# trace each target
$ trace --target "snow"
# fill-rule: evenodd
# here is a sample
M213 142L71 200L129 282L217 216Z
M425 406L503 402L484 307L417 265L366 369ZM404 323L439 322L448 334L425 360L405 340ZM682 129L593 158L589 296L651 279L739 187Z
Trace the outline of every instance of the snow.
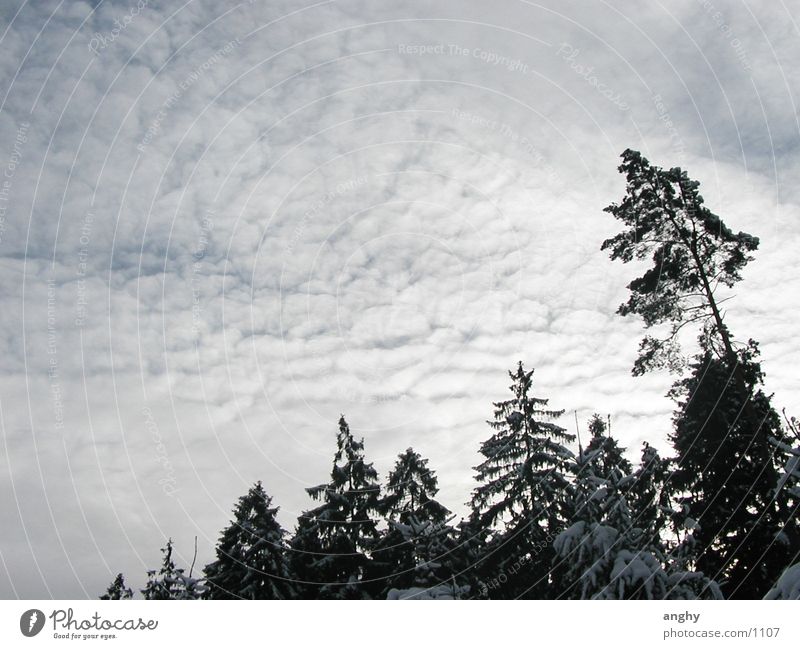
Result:
M703 572L681 571L674 571L669 574L667 586L667 595L669 599L676 600L687 600L706 599L723 600L724 597L717 582L706 577Z
M417 587L413 587L405 589L391 589L387 595L387 600L450 600L459 599L467 594L467 587L455 587L442 584L437 586L427 588Z
M629 550L620 550L615 558L611 574L612 582L616 587L618 599L624 599L627 593L643 588L648 599L663 598L663 593L654 593L654 585L667 579L658 561L648 552L633 552Z
M784 571L774 588L770 590L764 598L766 600L800 600L800 563L792 565Z

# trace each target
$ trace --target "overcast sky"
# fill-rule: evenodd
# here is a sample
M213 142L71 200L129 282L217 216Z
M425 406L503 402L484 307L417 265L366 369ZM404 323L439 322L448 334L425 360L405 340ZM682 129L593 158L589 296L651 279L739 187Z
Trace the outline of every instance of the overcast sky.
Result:
M782 0L631 2L422 1L416 2L193 1L5 2L0 5L0 342L4 351L0 383L0 597L96 597L119 570L138 587L170 535L185 566L199 536L199 566L207 561L235 500L258 478L274 498L286 529L309 503L304 488L328 479L338 416L344 413L383 477L400 451L415 446L439 473L443 503L462 513L493 401L506 397L509 370L519 359L535 369L535 392L566 412L566 427L596 411L612 414L614 431L636 459L644 439L665 451L673 404L664 396L674 376L630 377L642 322L614 315L637 268L610 261L598 247L620 228L602 208L623 196L624 180L616 170L622 150L635 147L660 167L683 166L700 182L707 204L733 228L758 235L763 243L728 306L727 318L737 339L758 338L774 404L800 414L797 251L800 247L798 18Z

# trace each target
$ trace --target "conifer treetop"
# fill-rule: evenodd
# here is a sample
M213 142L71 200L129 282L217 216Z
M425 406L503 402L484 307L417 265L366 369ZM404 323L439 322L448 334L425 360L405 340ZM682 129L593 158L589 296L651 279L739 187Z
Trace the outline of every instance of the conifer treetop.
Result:
M678 332L691 323L701 324L708 337L716 342L719 354L733 360L735 349L715 293L720 284L730 288L741 279L741 271L752 258L751 253L758 248L759 238L743 232L734 233L719 217L706 207L698 189L700 184L679 167L666 170L652 165L639 152L628 149L622 155L623 162L618 169L627 176L626 194L622 201L604 208L626 226L625 230L602 243L602 250L609 251L611 259L627 262L651 257L654 265L628 285L631 297L617 309L620 315L636 314L642 316L646 328L666 323L670 326L668 335L662 339L647 335L640 345L639 356L632 371L636 375L661 366L675 371L686 364L679 351Z

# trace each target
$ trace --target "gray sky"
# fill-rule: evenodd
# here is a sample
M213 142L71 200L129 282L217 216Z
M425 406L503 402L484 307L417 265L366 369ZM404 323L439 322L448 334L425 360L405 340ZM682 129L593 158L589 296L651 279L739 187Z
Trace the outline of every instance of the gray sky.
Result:
M274 497L287 530L309 502L303 489L328 478L338 415L344 413L383 477L400 451L414 445L439 473L443 503L462 512L493 401L506 397L507 371L520 359L535 369L535 392L583 423L593 411L613 414L615 433L636 457L644 439L668 451L670 375L630 376L642 323L613 314L637 268L608 261L599 244L620 228L601 208L622 197L624 182L615 167L624 148L638 148L658 166L683 166L700 182L707 204L732 227L759 235L763 244L728 306L731 329L740 339L757 338L776 406L800 412L797 251L800 247L798 18L784 2L435 2L164 2L3 2L0 68L0 338L4 360L0 377L0 558L0 597L96 597L119 570L139 587L168 535L174 537L182 563L189 564L195 534L205 563L236 499L258 478Z

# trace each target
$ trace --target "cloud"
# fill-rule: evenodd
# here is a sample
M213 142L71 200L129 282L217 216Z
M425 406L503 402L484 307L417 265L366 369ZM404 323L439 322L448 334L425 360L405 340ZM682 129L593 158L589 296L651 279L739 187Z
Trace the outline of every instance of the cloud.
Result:
M622 196L623 180L615 170L621 150L638 147L659 166L683 165L701 182L707 204L735 228L754 232L763 242L727 314L734 332L761 340L768 387L780 404L797 411L796 284L789 273L798 244L796 65L798 43L783 8L765 2L707 12L705 3L686 1L661 7L510 5L497 9L475 1L407 4L261 2L176 8L120 2L4 6L0 172L8 183L0 200L0 335L5 359L0 387L4 458L0 471L6 525L0 530L0 596L95 596L120 569L136 584L158 560L159 540L172 536L185 560L197 533L204 562L235 498L262 478L288 528L308 504L302 487L320 482L330 469L336 418L343 411L383 475L408 445L432 458L447 506L462 512L492 402L505 395L508 369L520 359L536 369L536 392L583 422L593 410L614 415L614 431L635 458L644 439L663 447L670 427L669 376L630 377L641 324L614 314L636 269L610 262L598 246L619 228L601 209Z

